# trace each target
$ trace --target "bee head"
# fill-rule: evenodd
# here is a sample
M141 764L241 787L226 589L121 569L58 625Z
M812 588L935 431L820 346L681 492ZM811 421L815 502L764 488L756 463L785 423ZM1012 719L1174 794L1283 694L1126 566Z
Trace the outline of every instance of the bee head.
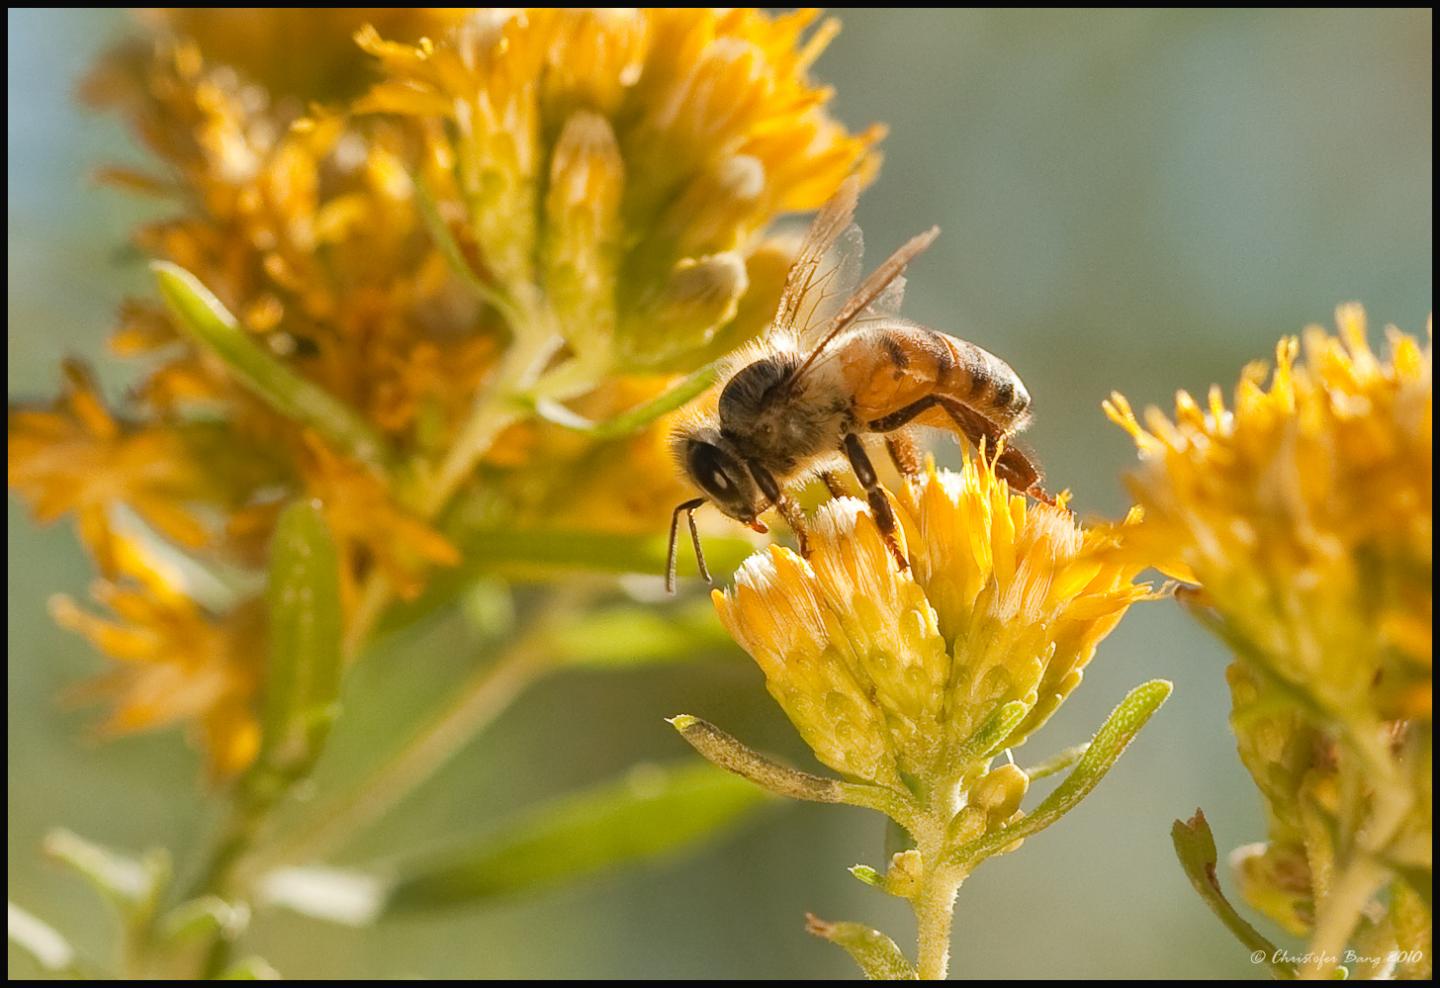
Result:
M726 515L754 527L757 516L767 505L743 459L736 453L733 447L715 428L702 428L682 433L676 437L676 451L687 474L713 504Z

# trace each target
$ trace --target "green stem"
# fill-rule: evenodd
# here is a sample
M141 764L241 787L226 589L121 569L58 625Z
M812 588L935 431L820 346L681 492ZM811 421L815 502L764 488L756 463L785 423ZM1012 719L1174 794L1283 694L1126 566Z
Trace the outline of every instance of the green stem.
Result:
M960 883L949 870L941 867L932 867L927 864L920 886L912 904L916 916L918 932L918 972L920 980L943 980L947 978L954 905Z
M1373 808L1356 846L1348 849L1345 863L1338 871L1328 893L1320 903L1306 963L1298 973L1301 979L1328 978L1349 941L1368 903L1389 878L1389 871L1382 863L1383 853L1403 823L1413 801L1404 779L1378 735L1379 728L1373 725L1348 726L1346 734L1349 749L1358 759L1373 789Z
M948 971L954 903L960 886L966 873L947 861L946 834L949 823L958 808L958 790L954 784L945 784L925 794L925 813L909 829L921 857L922 868L919 884L910 900L917 922L917 973L920 980L946 980Z

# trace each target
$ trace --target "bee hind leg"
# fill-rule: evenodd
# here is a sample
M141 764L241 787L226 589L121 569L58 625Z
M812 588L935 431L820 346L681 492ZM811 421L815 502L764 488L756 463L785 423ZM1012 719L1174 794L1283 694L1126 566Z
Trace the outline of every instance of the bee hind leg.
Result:
M1006 481L1011 489L1020 491L1051 505L1055 504L1054 499L1046 493L1042 485L1043 477L1039 467L1023 449L1011 443L1010 438L998 425L961 402L946 396L936 396L937 402L947 413L974 447L979 449L983 441L988 457L994 457L994 468L996 476Z
M898 471L908 480L912 480L920 475L922 468L922 461L919 448L913 436L909 431L898 430L885 435L886 449Z
M895 537L897 523L886 493L880 484L873 466L858 436L852 433L845 436L843 449L852 466L857 479L865 490L872 514L879 530L902 572L909 568L908 560Z

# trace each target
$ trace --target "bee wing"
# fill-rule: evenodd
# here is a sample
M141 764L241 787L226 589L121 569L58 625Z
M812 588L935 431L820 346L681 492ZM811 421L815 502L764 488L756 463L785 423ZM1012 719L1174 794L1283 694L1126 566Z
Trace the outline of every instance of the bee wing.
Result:
M926 249L938 237L938 226L914 237L891 255L847 298L823 328L823 334L813 346L804 362L790 379L792 386L812 367L830 342L842 333L856 324L857 320L870 321L886 317L880 310L899 303L904 287L903 273L908 263Z
M860 185L857 177L850 177L821 209L810 226L788 275L771 329L771 336L788 337L795 345L808 346L809 338L822 332L852 293L859 278L863 247L862 233L852 219Z

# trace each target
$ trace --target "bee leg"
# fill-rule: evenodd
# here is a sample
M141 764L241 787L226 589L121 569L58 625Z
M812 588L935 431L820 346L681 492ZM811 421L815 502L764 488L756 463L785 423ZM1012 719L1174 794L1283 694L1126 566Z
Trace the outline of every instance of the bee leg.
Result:
M897 525L890 503L858 436L852 433L844 438L843 449L851 464L857 479L865 490L874 519L902 572L908 569L908 562L895 537Z
M901 474L908 479L913 479L921 473L922 463L918 447L911 433L900 429L885 435L886 448L894 464Z
M839 475L832 471L823 471L820 475L830 493L833 498L843 498L852 495Z
M798 504L782 491L772 474L758 464L751 462L748 467L762 493L770 501L772 506L779 512L796 536L800 554L804 558L809 558L810 551L806 519Z
M1056 502L1041 486L1042 475L1037 465L1020 447L1009 444L1007 435L999 426L958 400L944 396L936 396L937 403L943 407L962 432L977 449L983 444L989 456L994 457L995 474L1011 487L1052 505Z

